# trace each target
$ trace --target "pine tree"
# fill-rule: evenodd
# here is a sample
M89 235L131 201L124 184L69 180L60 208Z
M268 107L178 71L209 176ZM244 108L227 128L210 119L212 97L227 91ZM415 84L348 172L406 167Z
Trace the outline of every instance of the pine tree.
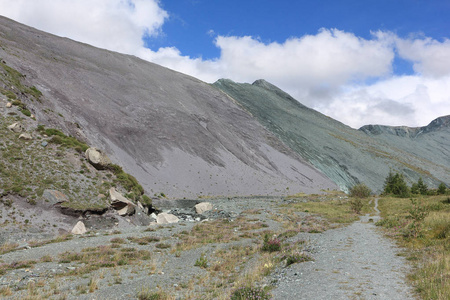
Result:
M419 191L420 194L423 195L427 195L428 193L428 189L427 185L423 182L422 178L420 177L417 183Z

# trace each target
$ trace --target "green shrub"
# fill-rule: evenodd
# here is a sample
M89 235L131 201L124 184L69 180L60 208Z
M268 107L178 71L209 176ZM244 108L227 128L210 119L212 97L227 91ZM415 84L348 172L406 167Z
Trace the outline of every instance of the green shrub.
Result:
M264 289L252 287L241 287L237 289L231 294L230 300L257 300L255 299L262 300L267 300L271 299L271 296Z
M442 195L446 194L447 188L446 186L442 181L438 187L437 192L438 195Z
M268 234L266 234L264 238L264 242L262 247L262 251L271 252L280 251L281 249L281 242L278 238L270 239Z
M27 109L22 109L21 112L26 116L30 117L31 116L31 112Z
M363 203L361 199L359 198L353 198L355 199L351 199L349 203L352 211L357 214L360 214L363 207Z
M286 259L286 267L292 264L301 262L312 261L313 259L309 256L303 253L299 253L298 252L287 255L281 259Z
M37 130L42 133L52 137L50 140L51 143L57 144L71 148L80 153L85 152L89 147L88 145L78 140L74 137L70 136L66 136L63 132L57 129L53 129L51 128L45 129L43 125L38 125Z
M146 195L142 195L141 200L142 198L142 203L144 206L148 206L148 207L152 206L152 199Z
M354 186L350 189L350 197L365 198L370 197L372 193L371 189L364 184L361 183Z
M410 210L409 211L409 215L408 217L412 219L412 221L408 226L404 234L406 236L411 236L415 238L419 237L421 235L422 231L422 225L423 221L429 213L428 209L421 204L417 199L411 199L412 206Z
M201 254L200 258L197 259L194 265L194 266L198 266L199 267L204 268L206 269L208 265L208 261L206 256L204 255L206 254Z
M420 194L423 195L427 195L428 193L428 189L427 185L423 182L422 178L419 178L418 183L417 181L417 186Z
M38 90L35 86L33 86L30 88L29 89L30 94L32 94L37 100L41 95L42 97L42 92Z

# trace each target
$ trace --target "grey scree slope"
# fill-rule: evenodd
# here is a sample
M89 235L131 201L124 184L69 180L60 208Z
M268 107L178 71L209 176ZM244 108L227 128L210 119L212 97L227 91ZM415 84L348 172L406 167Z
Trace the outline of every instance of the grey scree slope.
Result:
M416 182L420 176L430 187L437 187L440 181L448 183L450 179L450 116L438 118L425 127L417 128L378 126L366 126L359 130L354 129L303 105L286 93L275 86L263 80L258 80L251 84L236 83L230 80L222 79L213 84L232 97L244 107L269 130L291 148L337 183L342 190L346 190L359 182L363 182L376 192L382 192L384 181L390 170L404 173L409 183Z
M0 17L0 58L26 76L26 83L37 87L43 94L42 103L32 102L26 103L40 123L51 127L62 128L65 132L84 139L91 145L104 149L112 160L138 179L148 193L163 192L170 197L191 197L201 195L225 195L278 194L304 192L308 193L317 192L323 189L335 189L336 185L290 149L224 93L213 87L196 79L130 56L99 49L64 38L57 37Z

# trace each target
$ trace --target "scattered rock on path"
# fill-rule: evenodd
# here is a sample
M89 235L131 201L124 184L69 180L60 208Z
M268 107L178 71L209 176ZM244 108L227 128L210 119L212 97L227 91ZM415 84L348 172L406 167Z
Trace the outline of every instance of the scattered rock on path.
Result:
M87 231L85 226L83 222L79 220L72 230L72 234L80 235L86 233Z
M105 169L107 166L111 164L111 160L109 158L103 151L96 148L88 148L85 153L85 155L89 162L97 169Z
M195 204L195 209L198 214L203 214L204 212L212 210L213 208L212 204L208 202L203 202L196 205Z
M159 215L158 213L156 220L158 225L159 224L165 224L178 223L179 219L179 218L172 214L164 213L160 213Z

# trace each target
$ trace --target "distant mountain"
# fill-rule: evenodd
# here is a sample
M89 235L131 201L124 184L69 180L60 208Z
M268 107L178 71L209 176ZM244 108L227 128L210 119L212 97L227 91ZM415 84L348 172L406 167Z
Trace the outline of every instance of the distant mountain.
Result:
M20 24L0 16L0 58L5 70L20 72L20 82L0 82L4 99L8 93L15 93L41 124L61 130L105 151L113 161L138 179L148 194L163 193L170 197L192 197L208 195L269 195L318 192L323 189L336 189L334 183L264 127L236 102L216 88L197 79L162 67L134 57L100 49L64 38L57 37ZM34 88L43 93L38 102L27 92L19 92L21 83Z
M364 126L358 131L301 104L286 93L275 86L263 80L258 80L251 84L236 83L230 80L222 79L213 84L234 99L254 116L264 127L272 132L288 146L324 173L344 190L359 182L363 182L376 191L381 191L386 177L390 170L402 172L412 182L421 177L429 184L436 187L441 181L450 183L450 134L449 117L438 118L429 125L421 128L393 127L374 125Z

